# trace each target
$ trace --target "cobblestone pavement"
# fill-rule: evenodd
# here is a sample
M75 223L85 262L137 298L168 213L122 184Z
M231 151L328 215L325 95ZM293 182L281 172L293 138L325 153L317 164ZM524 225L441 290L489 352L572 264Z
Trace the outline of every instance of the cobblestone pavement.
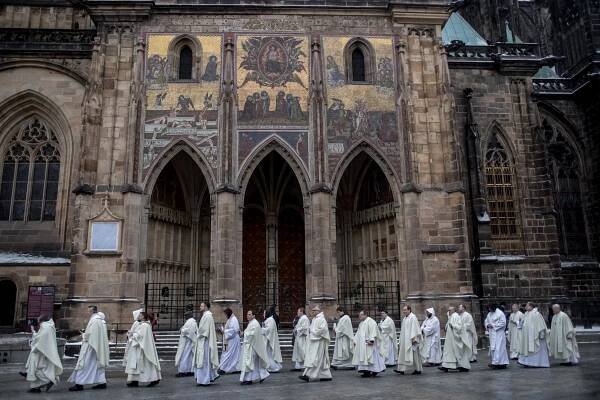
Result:
M69 385L66 381L73 368L73 361L66 363L62 381L48 393L34 394L26 393L29 384L16 373L24 366L16 365L0 365L0 398L10 400L25 399L75 399L79 400L126 399L251 399L262 400L300 398L304 400L319 399L367 399L371 400L396 398L400 399L454 399L459 400L482 399L528 399L553 400L600 399L600 344L584 344L579 347L583 359L579 366L562 367L554 363L550 369L525 369L511 361L510 369L493 371L487 367L488 357L484 350L480 352L479 362L473 364L470 373L445 373L435 368L426 368L424 374L419 376L402 376L389 369L378 377L365 379L353 371L333 371L334 378L332 382L306 383L298 379L298 372L288 372L291 364L287 359L283 372L274 374L261 385L239 386L239 375L227 375L222 377L212 387L197 387L193 378L175 378L172 362L163 362L163 379L158 386L151 388L126 388L125 377L120 362L112 364L108 374L108 388L104 390L90 390L74 393L66 391Z

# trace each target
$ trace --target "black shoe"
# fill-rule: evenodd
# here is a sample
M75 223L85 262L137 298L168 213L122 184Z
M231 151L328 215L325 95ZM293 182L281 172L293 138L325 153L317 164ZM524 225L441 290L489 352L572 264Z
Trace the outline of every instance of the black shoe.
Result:
M469 372L469 369L463 368L464 367L459 367L458 370L460 372Z
M27 377L27 373L25 372L19 371L21 372L18 372L19 375L26 378Z
M45 390L45 392L48 392L53 385L54 387L54 383L53 382L49 382L49 383L43 386L43 387Z
M404 371L401 371L394 369L394 372L399 374L404 375Z
M259 380L259 384L262 384L265 380L267 378L264 378Z
M339 368L336 366L331 366L331 369L336 370Z
M472 363L477 363L477 359L474 360L469 362Z
M216 375L215 378L210 382L214 382L220 378L220 375Z
M27 391L30 393L41 393L41 391L40 387L35 387L37 388L31 388Z
M184 377L188 376L188 373L178 373L174 376L177 378Z
M371 372L371 377L375 377L379 374L377 372Z
M251 381L243 381L239 384L242 385L251 385L254 383Z
M367 378L371 376L371 375L370 371L364 371L363 373L362 371L361 377L363 378Z
M448 372L448 368L447 368L440 366L439 365L438 369L445 372Z
M155 386L159 384L160 380L156 380L151 382L147 385L147 387L151 387Z
M571 362L567 362L563 363L560 363L561 366L573 366L573 363Z
M125 384L129 387L139 387L139 382L137 381L130 381L132 382L128 382Z
M289 372L295 372L302 371L302 369L297 368L293 368L289 370L291 371Z
M193 376L196 374L193 372L187 372L189 373L185 373L184 376Z
M415 371L410 375L419 375L423 373L420 371Z
M70 391L80 391L84 390L83 386L77 384L73 386L68 389Z
M309 377L308 377L304 375L300 375L299 378L300 379L306 382L309 382Z
M320 381L332 381L332 378L321 378Z
M209 384L197 384L197 386L199 386L206 387L211 385Z
M223 370L221 369L218 369L217 372L219 375L223 375L227 373Z
M106 383L102 383L104 384L99 384L92 387L92 389L106 389L107 387Z

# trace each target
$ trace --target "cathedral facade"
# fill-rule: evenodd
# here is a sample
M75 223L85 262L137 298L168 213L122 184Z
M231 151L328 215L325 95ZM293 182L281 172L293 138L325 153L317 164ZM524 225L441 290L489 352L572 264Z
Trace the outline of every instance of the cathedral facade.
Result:
M489 302L537 301L544 307L554 302L565 303L581 324L598 320L585 307L599 295L598 242L598 101L595 97L598 38L587 24L565 24L560 1L485 1L486 8L468 1L452 6L441 0L267 1L79 0L34 2L0 1L0 296L6 306L0 326L19 327L39 311L53 312L63 330L80 327L88 304L98 305L112 323L128 323L133 310L143 306L158 317L159 327L170 330L182 321L184 310L195 310L201 301L210 300L221 320L223 308L258 311L276 305L283 320L292 320L297 307L319 302L329 311L340 304L351 313L384 309L399 316L401 303L411 303L419 313L432 305L441 312L450 304L464 303L477 314ZM598 2L586 0L586 7L571 12L577 22L600 15ZM576 35L594 37L587 48L568 44Z

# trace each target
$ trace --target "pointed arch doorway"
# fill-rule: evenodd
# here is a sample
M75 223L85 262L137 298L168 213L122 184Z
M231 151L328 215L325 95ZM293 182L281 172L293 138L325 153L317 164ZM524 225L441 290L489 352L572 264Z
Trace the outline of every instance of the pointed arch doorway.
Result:
M242 261L243 297L244 313L251 308L256 313L273 305L277 307L281 322L292 322L297 308L305 305L306 299L305 270L305 240L303 198L300 185L291 167L278 153L273 151L263 158L254 171L248 182L244 196Z
M178 329L185 320L183 315L187 311L197 311L201 302L209 299L211 222L210 193L206 178L196 162L187 152L182 150L173 156L161 169L151 189L148 217L145 264L146 268L145 302L147 311L153 313L158 319L158 328L164 330Z

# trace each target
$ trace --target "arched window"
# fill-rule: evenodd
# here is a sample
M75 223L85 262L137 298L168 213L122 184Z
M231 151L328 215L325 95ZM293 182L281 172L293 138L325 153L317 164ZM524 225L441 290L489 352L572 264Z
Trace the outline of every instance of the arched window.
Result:
M352 53L352 81L357 82L363 82L366 80L365 73L365 58L363 53L360 48L355 48Z
M188 45L181 47L179 55L179 69L178 78L181 80L192 80L193 55L192 51Z
M167 57L168 73L168 79L172 81L183 80L191 80L196 81L200 79L201 75L201 61L202 48L200 43L197 38L187 35L182 35L172 40L169 45Z
M589 251L581 192L581 171L578 157L574 147L569 141L565 130L558 124L553 124L547 118L543 123L543 128L548 169L552 185L556 215L560 254L564 256L576 256L587 255Z
M485 156L485 168L487 199L492 239L492 248L499 253L513 253L522 251L520 219L516 193L516 184L514 167L504 145L500 142L495 132L489 141Z
M373 83L375 72L374 64L374 52L371 46L365 39L356 38L347 43L344 53L346 68L346 79L348 83L353 84Z
M2 172L0 180L0 220L21 221L50 221L55 219L58 192L60 168L60 156L58 142L54 133L47 125L36 118L33 118L24 123L8 144L2 156Z

